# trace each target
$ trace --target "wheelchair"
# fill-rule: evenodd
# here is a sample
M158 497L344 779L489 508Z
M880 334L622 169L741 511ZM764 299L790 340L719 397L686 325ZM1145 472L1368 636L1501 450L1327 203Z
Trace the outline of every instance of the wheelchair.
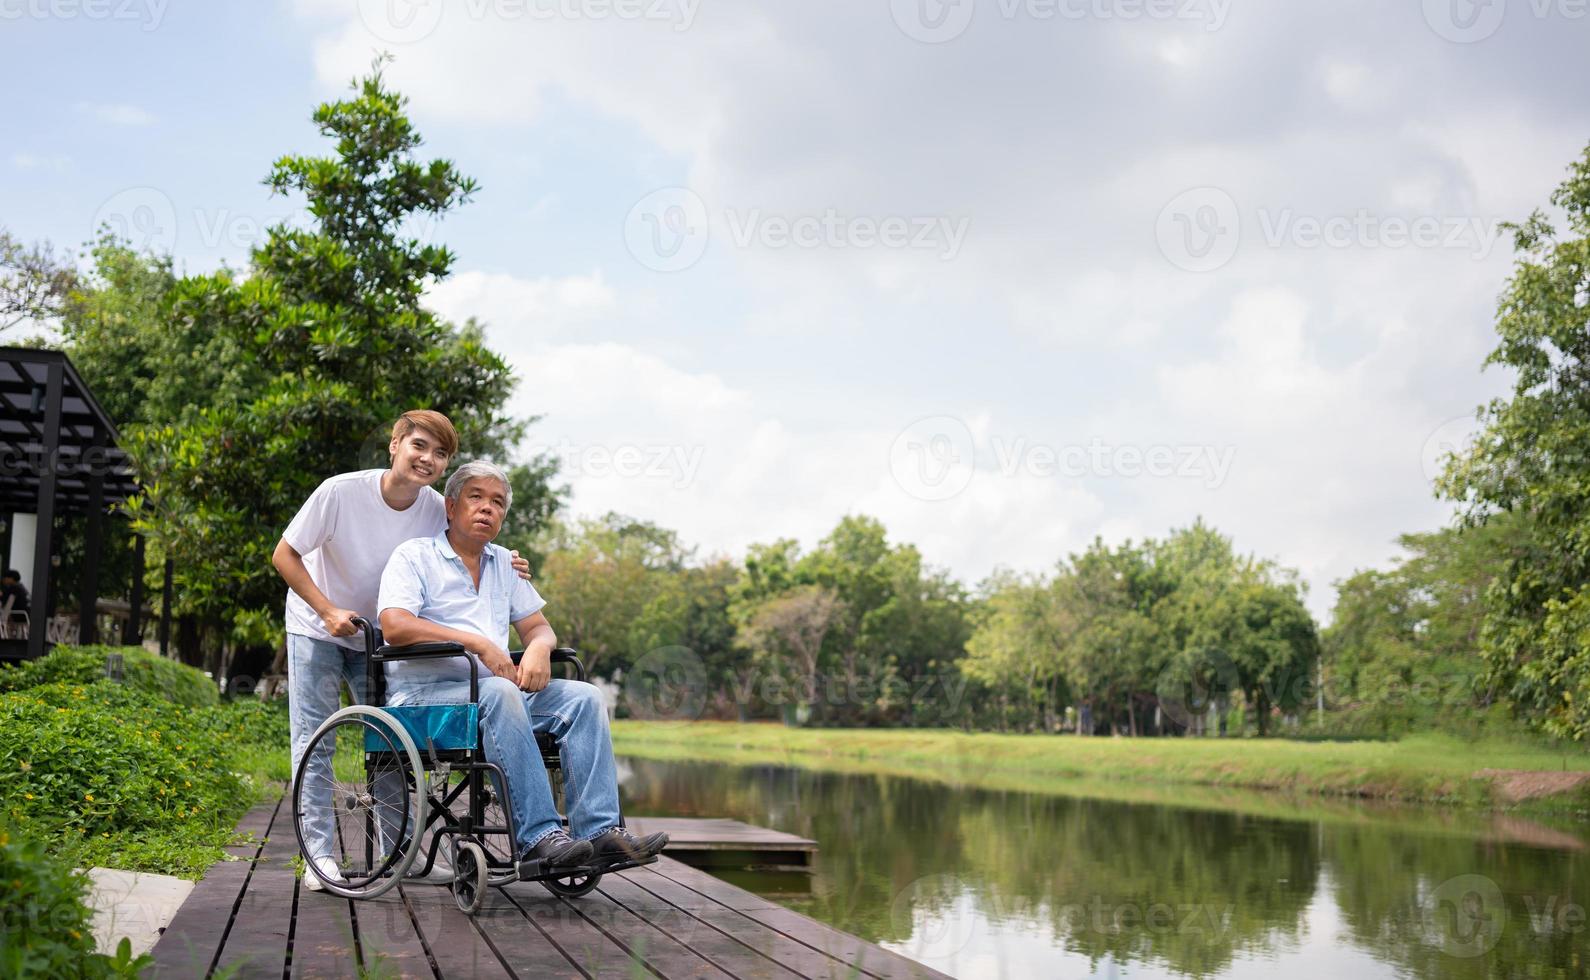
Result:
M450 884L459 909L471 916L483 906L488 889L523 880L538 881L557 897L578 898L595 889L603 875L656 862L656 857L568 869L526 878L519 877L507 788L504 772L483 754L479 730L479 664L457 643L423 643L401 647L377 646L377 631L363 618L353 619L365 640L368 704L353 704L332 714L312 735L292 787L294 826L306 873L315 875L329 892L352 899L373 899L399 884ZM403 660L436 659L465 656L470 664L470 703L385 707L385 664ZM312 817L333 827L332 843L342 880L327 878L309 857L304 822ZM561 756L552 735L535 733L559 809L563 811ZM575 681L585 681L585 669L575 650L565 647L552 651L552 664L569 664ZM452 877L438 881L431 875L443 844L448 847ZM330 772L312 775L306 761L329 748ZM419 871L412 868L423 852L426 857Z

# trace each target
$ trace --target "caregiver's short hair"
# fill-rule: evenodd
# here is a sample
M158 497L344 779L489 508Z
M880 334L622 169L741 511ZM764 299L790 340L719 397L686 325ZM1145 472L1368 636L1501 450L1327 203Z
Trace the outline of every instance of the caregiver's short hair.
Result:
M497 480L503 485L505 492L505 511L512 506L512 489L510 480L506 472L498 465L488 460L473 460L463 464L455 470L446 482L444 496L448 499L456 502L460 497L465 486L473 480L485 478Z

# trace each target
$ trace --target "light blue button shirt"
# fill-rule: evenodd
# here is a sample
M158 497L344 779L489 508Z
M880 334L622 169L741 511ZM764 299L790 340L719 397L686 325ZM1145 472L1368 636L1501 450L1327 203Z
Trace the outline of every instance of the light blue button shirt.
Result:
M484 636L506 650L510 625L538 612L546 603L536 590L513 570L509 550L489 543L481 555L479 588L444 532L430 538L413 538L399 545L387 563L381 579L378 610L401 609L439 625ZM386 665L388 683L393 701L425 684L445 680L469 680L469 666L463 657L433 660L401 661ZM491 676L483 664L479 665L480 677Z

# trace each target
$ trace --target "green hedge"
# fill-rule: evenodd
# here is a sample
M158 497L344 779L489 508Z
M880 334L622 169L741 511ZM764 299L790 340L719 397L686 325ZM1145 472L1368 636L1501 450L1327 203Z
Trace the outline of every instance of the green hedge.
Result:
M107 679L107 660L114 654L121 658L122 684L131 689L186 707L198 708L217 705L220 701L216 685L203 673L191 667L136 647L88 646L83 647L59 645L42 658L0 668L0 693L23 690L51 683L86 685Z

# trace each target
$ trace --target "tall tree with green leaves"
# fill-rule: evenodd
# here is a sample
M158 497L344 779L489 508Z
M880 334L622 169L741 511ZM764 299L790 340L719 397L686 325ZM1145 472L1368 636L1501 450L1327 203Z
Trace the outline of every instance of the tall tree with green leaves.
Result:
M185 611L230 624L237 642L258 645L277 635L282 587L269 562L270 549L296 509L322 479L359 466L363 442L405 410L422 407L443 411L455 422L468 455L500 455L517 441L522 426L503 412L514 381L504 360L486 347L477 325L451 326L420 304L426 285L449 275L454 255L412 233L416 220L445 214L468 200L477 186L445 159L417 159L422 140L405 113L406 98L386 87L378 64L347 99L321 104L312 119L335 148L329 156L284 156L276 162L265 182L276 193L302 196L310 216L307 226L276 224L253 254L247 275L225 270L176 282L163 309L172 339L152 356L159 369L143 391L153 397L143 419L127 433L145 491L129 506L136 524L174 558ZM101 339L94 356L111 356Z
M1513 227L1515 266L1497 305L1498 344L1484 363L1515 372L1512 395L1491 401L1481 412L1484 429L1471 447L1450 459L1438 489L1463 505L1465 522L1481 525L1498 513L1511 513L1528 535L1489 594L1482 644L1492 682L1511 697L1520 710L1555 735L1581 740L1590 735L1590 149L1588 145L1550 199L1566 221L1562 234L1542 210Z

